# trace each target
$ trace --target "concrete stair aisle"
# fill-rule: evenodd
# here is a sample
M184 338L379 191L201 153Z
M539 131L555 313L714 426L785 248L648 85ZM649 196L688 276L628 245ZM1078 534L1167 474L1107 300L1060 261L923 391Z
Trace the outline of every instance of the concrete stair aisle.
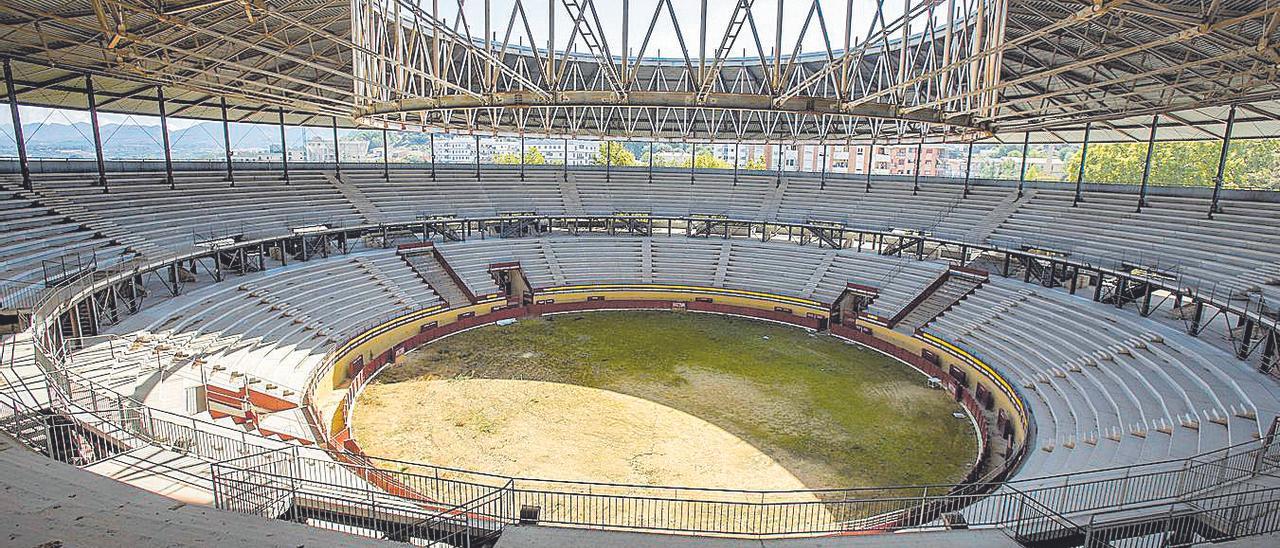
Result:
M548 267L557 285L567 285L567 279L552 247L547 240L544 238L539 240L539 247L546 261Z
M767 198L761 209L761 219L768 221L776 221L778 216L780 206L786 192L788 185L788 179L784 177L780 181L775 187Z
M406 262L445 302L448 307L456 307L471 303L465 291L457 285L432 252L424 253L408 253L400 255Z
M996 207L964 236L964 241L976 243L986 243L991 234L1022 206L1032 200L1038 194L1036 189L1027 189L1020 198L1016 191L1010 190Z
M914 307L894 326L894 330L903 333L912 334L919 328L923 327L980 286L982 282L968 277L948 274L947 280L923 301Z
M644 238L641 242L641 253L642 265L641 278L643 283L653 283L653 257L652 242L651 238Z
M348 183L335 173L326 171L324 175L325 180L343 195L343 196L369 224L379 223L384 217L382 213L377 206L354 185Z
M571 215L584 215L586 211L582 204L581 197L577 187L575 174L568 174L558 179L558 180L566 214Z
M732 241L727 239L722 242L720 253L718 257L715 275L713 281L713 287L723 287L728 270L732 248Z
M815 292L833 262L836 255L836 250L827 250L821 261L811 274L809 278L806 282L802 296L807 299L812 299Z

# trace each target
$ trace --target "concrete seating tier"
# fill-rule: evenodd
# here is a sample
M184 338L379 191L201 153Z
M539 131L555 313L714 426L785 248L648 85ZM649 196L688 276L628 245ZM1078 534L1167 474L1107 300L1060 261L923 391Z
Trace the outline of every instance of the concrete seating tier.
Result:
M999 368L1023 393L1032 411L1038 431L1034 450L1024 468L1027 477L1182 457L1253 439L1280 410L1280 387L1244 363L1204 341L1112 307L1052 290L995 278L929 325L926 330L973 352Z
M22 191L6 179L0 182L0 250L0 300L18 307L31 298L45 279L44 262L61 263L63 258L79 254L81 263L96 255L101 263L108 263L125 250L52 208L39 202L33 193ZM62 272L62 267L52 265L51 274ZM76 264L78 259L68 258L70 264Z
M1280 410L1280 385L1212 344L1148 319L1060 291L995 277L924 328L968 350L999 370L1025 398L1037 429L1029 456L1015 477L1025 478L1183 457L1253 439ZM296 391L333 346L379 318L440 304L439 298L392 250L377 250L290 264L216 284L197 285L176 299L154 292L149 307L110 329L121 337L113 347L100 342L74 354L73 366L85 375L127 392L136 391L154 405L179 411L187 403L187 389L207 378L253 383L280 391ZM597 283L668 283L760 291L831 302L849 281L881 288L871 313L891 317L946 269L943 264L787 243L736 239L583 235L436 243L449 264L477 296L497 292L487 267L496 262L519 261L534 288Z
M892 317L946 268L941 265L913 260L784 243L765 243L744 239L608 236L558 236L541 238L491 239L437 244L448 262L473 292L480 295L498 290L488 272L489 264L518 260L534 288L570 285L632 283L661 283L768 292L786 296L833 301L849 281L881 288L881 296L872 307L873 313Z
M126 337L112 348L104 341L76 354L76 369L88 377L122 378L117 385L140 384L160 369L180 374L189 380L214 375L226 380L263 379L296 390L332 345L376 321L398 314L442 304L438 296L392 251L382 250L292 264L193 290L181 297L158 301L143 314L128 318L111 330Z
M1184 284L1221 294L1259 289L1273 302L1280 300L1280 287L1264 283L1280 276L1275 270L1280 262L1280 203L1224 201L1222 213L1208 220L1209 198L1151 196L1141 213L1136 212L1137 198L1132 195L1097 192L1086 192L1083 206L1072 208L1073 190L1044 189L1007 219L992 235L991 241L1013 246L1026 245L1045 247L1070 253L1073 257L1110 265L1123 263L1154 268L1181 276Z
M12 174L4 179L6 198L0 213L0 234L9 236L0 258L0 273L11 281L37 278L41 261L72 252L99 251L99 256L116 257L127 251L153 255L188 248L197 241L236 235L251 237L279 233L304 224L354 225L369 222L411 221L423 216L491 216L522 211L546 215L648 212L657 215L707 214L791 222L826 221L875 230L919 230L950 239L983 239L1000 245L1049 247L1094 263L1153 267L1181 276L1184 284L1223 295L1245 293L1254 300L1265 297L1273 310L1279 301L1280 259L1280 203L1226 199L1221 213L1207 220L1208 197L1152 195L1142 213L1135 213L1136 197L1129 194L1086 192L1084 207L1071 207L1072 189L1039 187L1023 201L1012 202L1013 188L979 184L964 198L961 184L924 181L913 195L911 181L876 178L867 194L864 179L831 175L823 185L817 174L741 172L735 185L732 171L699 173L692 179L681 171L657 170L650 179L646 169L576 169L567 176L556 169L528 169L522 182L517 168L486 168L479 180L467 165L440 166L434 181L426 169L396 169L385 180L380 169L345 169L341 173L343 192L331 182L332 172L293 172L287 186L278 172L238 171L234 190L219 172L181 172L172 191L161 172L110 174L110 192L104 194L92 174L37 174L35 193L17 194ZM549 272L551 283L568 282L570 272ZM815 293L828 282L818 279L818 287L803 285L800 293ZM651 263L645 270L649 280L664 273ZM375 205L362 215L352 201Z
M278 173L237 173L234 189L217 173L179 173L172 191L165 180L138 173L135 178L112 177L108 193L90 184L91 178L40 177L35 183L37 192L51 201L73 205L86 211L88 217L150 244L143 250L182 249L204 240L241 235L248 238L286 232L291 227L321 224L340 226L362 224L362 219L351 204L318 172L292 172L288 185Z

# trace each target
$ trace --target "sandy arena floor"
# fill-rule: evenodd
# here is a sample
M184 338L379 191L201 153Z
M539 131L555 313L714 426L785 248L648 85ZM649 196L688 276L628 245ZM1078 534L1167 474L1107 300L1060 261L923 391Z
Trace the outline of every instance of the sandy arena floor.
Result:
M422 379L386 385L371 385L359 402L354 421L355 435L367 453L384 457L442 464L511 476L615 483L765 490L804 489L804 485L787 470L751 444L698 417L647 400L600 389L538 381L479 379L435 380ZM423 429L421 424L436 424L435 428Z

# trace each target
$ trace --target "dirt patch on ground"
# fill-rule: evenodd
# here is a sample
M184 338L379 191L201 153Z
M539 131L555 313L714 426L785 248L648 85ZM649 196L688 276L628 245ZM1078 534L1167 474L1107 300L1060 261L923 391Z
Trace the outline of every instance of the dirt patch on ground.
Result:
M404 460L418 460L509 476L635 484L770 490L803 489L804 485L769 456L734 435L698 417L644 399L605 390L550 382L489 379L418 380L368 387L354 421L355 433L368 453ZM423 424L434 424L430 429L419 428Z

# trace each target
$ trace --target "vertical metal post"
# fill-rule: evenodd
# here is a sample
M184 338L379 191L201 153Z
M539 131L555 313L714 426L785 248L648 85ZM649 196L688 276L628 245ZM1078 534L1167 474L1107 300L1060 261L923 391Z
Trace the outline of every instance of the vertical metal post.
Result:
M337 176L341 178L341 169L339 145L338 130L336 116L331 116L331 122L334 145L334 149L335 171Z
M563 174L567 180L568 171L569 163L569 150L568 141L567 137L562 139L563 145Z
M226 179L233 188L235 184L232 161L231 145L229 134L229 126L227 106L225 96L220 98L220 106L222 126L224 137L224 156L226 163Z
M13 79L10 59L5 58L3 62L3 69L15 139L17 148L24 189L29 190L33 189L30 169L21 122L17 92Z
M165 160L166 178L169 184L171 190L176 188L173 172L172 158L167 121L166 103L162 86L156 86L157 97L157 101L161 124L162 138L162 143Z
M1273 328L1270 332L1265 335L1266 339L1263 350L1262 361L1260 368L1260 372L1265 373L1269 373L1278 362L1277 341L1280 337Z
M648 183L653 183L654 152L653 141L650 141L648 145L649 152L648 169Z
M475 170L475 175L478 181L481 176L481 154L480 143L478 134L473 134Z
M1136 212L1140 213L1146 204L1146 198L1154 146L1159 119L1159 115L1153 115L1144 163L1143 173L1142 175Z
M285 121L283 107L278 107L278 115L280 134L280 138L282 153L282 170L284 181L286 185L290 184L288 168L288 152Z
M827 143L823 143L821 146L822 157L820 181L820 189L825 189L828 156L829 152Z
M871 184L872 172L872 167L873 163L872 158L874 154L875 143L873 139L868 145L866 157L866 166L865 175L866 179L865 184L865 192L870 194L872 186Z
M974 142L970 141L967 147L967 154L965 167L964 184L963 197L968 197L970 190L972 157Z
M915 159L914 170L913 188L912 195L918 195L923 145L923 136L917 147L917 151Z
M388 129L384 127L382 130L383 158L384 181L389 181L389 148Z
M525 137L523 133L520 136L520 180L525 181Z
M1237 353L1237 357L1242 360L1247 359L1252 342L1253 334L1255 326L1255 322L1251 319L1246 318L1244 323L1243 332Z
M694 173L696 165L696 143L690 143L690 155L691 159L690 168L690 184L693 185L695 177Z
M736 185L738 181L739 169L739 156L740 142L735 142L734 149L734 165L733 186L737 186Z
M777 175L777 186L780 186L782 180L783 166L784 160L783 145L779 142L778 149L778 160L776 169Z
M606 160L606 181L611 181L611 166L612 162L610 144L609 140L604 140L604 149Z
M1210 210L1208 213L1208 218L1212 219L1214 214L1220 212L1221 208L1219 203L1221 191L1224 181L1226 162L1228 157L1232 131L1233 131L1236 111L1236 106L1232 105L1230 108L1222 143L1215 179Z
M1024 141L1022 149L1022 153L1020 171L1017 190L1017 195L1020 199L1023 195L1026 177L1027 155L1028 155L1030 134L1029 131L1024 133Z
M1085 177L1087 160L1087 156L1091 126L1091 122L1086 123L1081 152L1081 159L1079 164L1075 189L1075 193L1071 207L1076 207L1079 203L1083 201L1082 192L1082 185Z
M95 150L95 155L99 179L98 184L103 187L103 192L108 192L100 125L97 109L96 96L94 90L92 76L86 74L86 88L87 102L89 111Z
M429 142L431 161L431 177L434 182L437 177L436 167L437 161L435 145L434 133L429 133Z

